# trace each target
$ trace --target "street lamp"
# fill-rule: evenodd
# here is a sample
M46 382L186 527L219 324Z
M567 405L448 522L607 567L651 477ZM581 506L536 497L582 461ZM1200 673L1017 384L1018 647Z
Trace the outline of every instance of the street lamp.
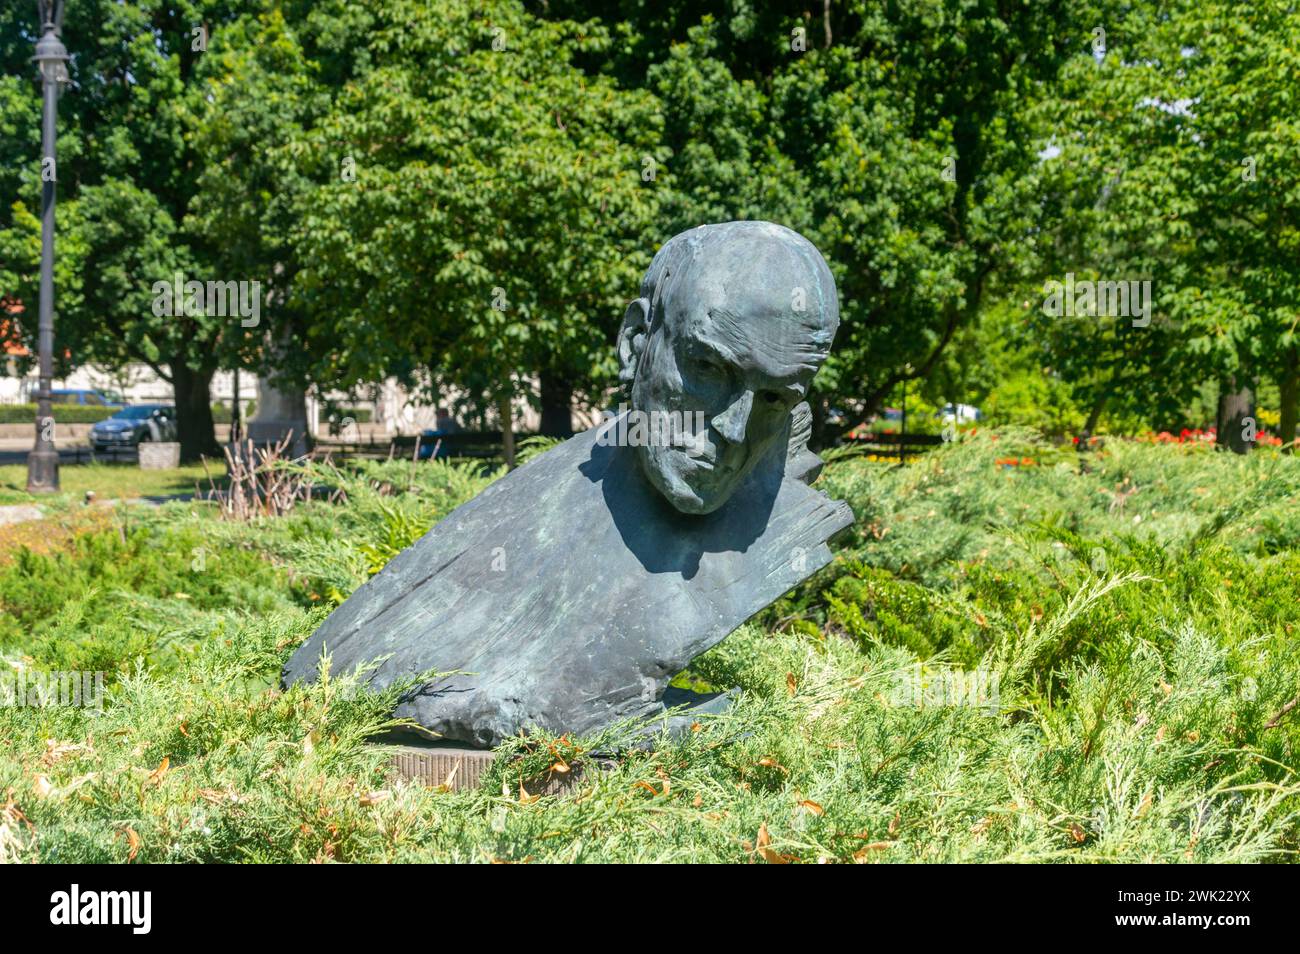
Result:
M54 440L54 425L51 406L53 343L53 278L56 172L55 153L57 100L60 88L69 81L67 66L68 53L60 38L64 9L64 0L38 0L41 35L36 45L34 59L40 66L43 94L42 161L42 253L39 292L39 387L37 395L36 442L29 455L27 490L31 493L52 493L59 491L58 455Z

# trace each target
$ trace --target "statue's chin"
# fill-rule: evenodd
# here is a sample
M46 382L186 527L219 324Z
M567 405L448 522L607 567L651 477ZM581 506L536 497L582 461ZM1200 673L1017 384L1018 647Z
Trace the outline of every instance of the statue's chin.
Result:
M690 515L705 515L715 511L725 504L730 495L730 488L724 491L697 489L691 485L683 474L672 451L661 449L656 453L654 449L640 448L638 455L642 470L655 489L679 512Z
M691 515L705 515L713 512L725 503L725 498L706 500L692 493L687 494L665 495L674 508L683 513Z

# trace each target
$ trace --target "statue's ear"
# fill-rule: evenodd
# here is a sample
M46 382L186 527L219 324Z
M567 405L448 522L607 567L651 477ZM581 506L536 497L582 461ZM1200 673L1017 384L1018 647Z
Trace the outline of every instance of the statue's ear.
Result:
M619 382L630 388L635 378L638 364L644 349L649 326L649 316L650 302L645 298L638 298L628 305L618 336L617 349L619 364Z
M793 408L788 424L789 436L787 446L785 470L786 474L807 484L813 484L825 464L808 446L812 433L813 420L810 406L805 400Z

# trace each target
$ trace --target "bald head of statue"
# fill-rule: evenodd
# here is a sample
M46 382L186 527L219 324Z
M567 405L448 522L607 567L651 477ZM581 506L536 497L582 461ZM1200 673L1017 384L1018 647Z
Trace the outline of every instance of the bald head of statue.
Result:
M639 297L629 305L618 337L620 379L629 390L633 411L676 414L705 424L685 445L665 443L640 445L635 449L647 479L677 510L689 514L709 514L723 505L753 468L788 433L792 412L804 401L812 381L829 352L840 319L836 287L827 263L811 242L787 228L758 220L699 226L672 238L659 250L643 280Z

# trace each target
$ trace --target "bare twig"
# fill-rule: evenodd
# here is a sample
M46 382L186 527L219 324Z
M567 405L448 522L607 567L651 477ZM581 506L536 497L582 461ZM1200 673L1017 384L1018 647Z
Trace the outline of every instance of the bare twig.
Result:
M296 461L288 458L287 453L292 441L291 433L277 443L263 447L255 447L251 439L225 449L230 485L222 499L222 515L230 519L247 521L264 516L278 516L288 513L298 501L310 498L314 483L310 471L290 467Z
M1273 729L1278 727L1282 719L1300 703L1300 696L1297 696L1285 704L1270 720L1264 727L1266 729Z

